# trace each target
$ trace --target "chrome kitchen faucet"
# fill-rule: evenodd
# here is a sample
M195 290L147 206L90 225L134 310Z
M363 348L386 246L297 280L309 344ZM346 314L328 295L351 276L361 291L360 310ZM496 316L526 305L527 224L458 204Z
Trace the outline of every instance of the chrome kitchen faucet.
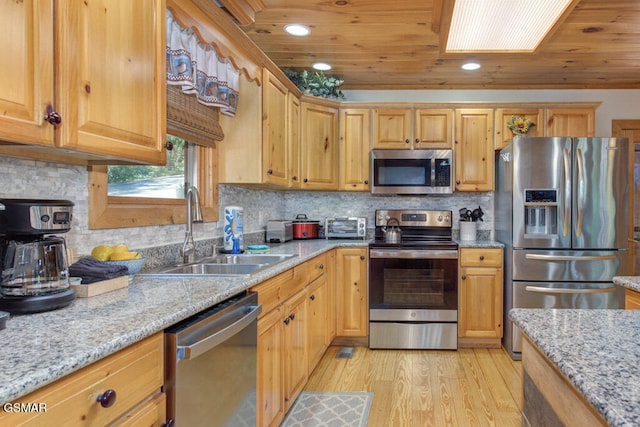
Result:
M180 250L180 256L184 264L191 263L194 261L195 253L195 247L192 232L192 224L196 222L200 223L203 222L203 218L200 203L198 189L194 186L189 186L186 192L186 227L185 238L181 249Z

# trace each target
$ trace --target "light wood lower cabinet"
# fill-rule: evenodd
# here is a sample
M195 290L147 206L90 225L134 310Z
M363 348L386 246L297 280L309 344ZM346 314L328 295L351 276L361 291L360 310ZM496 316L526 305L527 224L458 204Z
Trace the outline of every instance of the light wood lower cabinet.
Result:
M284 371L285 375L285 396L284 400L285 414L290 408L306 383L307 377L307 342L306 329L307 325L306 304L306 290L302 289L291 298L284 305L284 344L283 351L285 363Z
M308 340L307 344L308 352L308 373L310 374L320 361L330 342L330 332L331 324L330 317L331 307L329 302L330 294L328 276L325 274L311 282L306 288L307 307L306 311L308 324Z
M340 337L366 337L368 332L368 283L367 278L368 270L367 266L368 248L337 248L336 253L336 335Z
M459 321L458 325L459 335L459 343L463 346L467 345L499 346L503 331L503 267L502 249L480 248L461 248L460 253L459 286Z
M72 426L76 425L99 426L110 424L132 426L159 426L166 422L165 416L166 412L165 395L161 391L164 375L164 333L160 332L107 357L11 403L37 403L46 405L46 411L38 412L10 412L0 411L0 426ZM106 405L108 391L113 400L111 407L103 407L97 398L103 395Z
M629 289L625 289L625 309L630 310L640 310L640 293Z

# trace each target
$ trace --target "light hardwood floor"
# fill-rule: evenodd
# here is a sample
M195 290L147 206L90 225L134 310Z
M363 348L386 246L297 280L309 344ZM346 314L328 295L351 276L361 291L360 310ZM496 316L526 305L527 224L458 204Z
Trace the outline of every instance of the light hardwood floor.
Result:
M365 347L356 347L352 359L335 359L339 347L333 346L328 349L321 362L311 374L305 390L310 391L368 391L375 392L369 418L368 427L477 426L495 426L500 427L521 426L522 390L521 362L513 361L503 349L460 349L456 351L390 350L371 350Z

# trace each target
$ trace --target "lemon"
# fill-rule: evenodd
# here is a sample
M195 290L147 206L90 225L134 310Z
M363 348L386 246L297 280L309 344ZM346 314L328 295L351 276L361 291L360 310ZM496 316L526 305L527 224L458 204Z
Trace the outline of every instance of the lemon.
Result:
M91 256L96 259L100 261L105 261L109 260L113 252L113 248L112 246L104 245L101 245L94 247L91 253Z
M133 252L126 251L122 252L116 252L112 253L109 259L109 260L113 261L122 260L130 260L135 259L140 257L138 252Z
M118 244L120 245L116 245L113 247L113 251L114 253L123 252L129 252L129 249L127 245L123 244Z

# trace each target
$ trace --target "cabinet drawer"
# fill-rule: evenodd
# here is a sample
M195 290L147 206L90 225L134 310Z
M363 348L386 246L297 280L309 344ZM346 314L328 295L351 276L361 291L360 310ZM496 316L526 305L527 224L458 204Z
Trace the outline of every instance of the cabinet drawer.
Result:
M163 393L159 393L139 405L123 417L113 424L119 427L144 427L166 425L161 423L166 422L166 395Z
M1 413L0 418L0 425L31 426L44 425L67 426L72 425L103 426L112 422L154 393L159 391L163 383L164 368L163 357L163 335L161 332L65 377L11 403L39 403L46 404L46 412L32 413L27 412L15 413ZM114 390L116 395L115 403L109 408L103 408L96 399L108 390Z
M308 273L307 283L310 283L323 274L324 274L327 267L327 253L324 253L308 261L304 265L307 267Z
M250 289L252 291L258 293L258 301L262 306L261 317L280 305L302 288L306 282L307 269L295 267L280 274Z
M474 248L470 249L464 248L460 251L460 265L464 267L469 266L473 267L482 266L501 267L503 262L502 250L500 249Z

